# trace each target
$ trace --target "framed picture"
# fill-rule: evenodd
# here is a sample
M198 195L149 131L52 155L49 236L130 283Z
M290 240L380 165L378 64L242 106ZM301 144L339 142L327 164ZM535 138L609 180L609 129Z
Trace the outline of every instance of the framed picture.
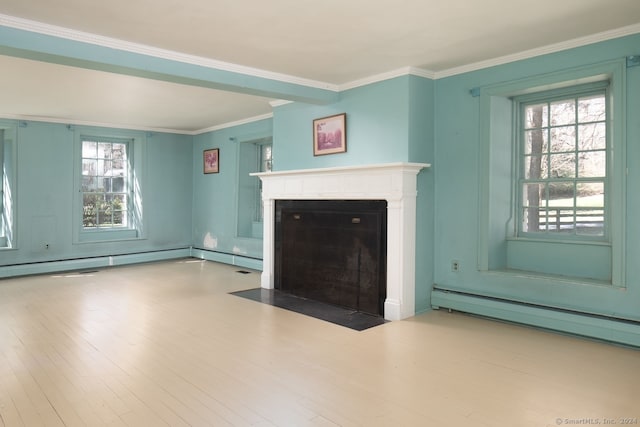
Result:
M346 113L336 115L313 120L313 148L314 156L346 152Z
M219 172L219 148L204 150L203 154L204 174L217 173Z

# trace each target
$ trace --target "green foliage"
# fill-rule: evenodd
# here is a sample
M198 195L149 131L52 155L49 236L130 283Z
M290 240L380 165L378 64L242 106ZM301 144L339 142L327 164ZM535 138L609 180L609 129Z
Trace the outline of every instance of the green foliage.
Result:
M83 193L83 227L87 228L106 227L115 227L124 225L125 212L123 210L122 196L103 193Z

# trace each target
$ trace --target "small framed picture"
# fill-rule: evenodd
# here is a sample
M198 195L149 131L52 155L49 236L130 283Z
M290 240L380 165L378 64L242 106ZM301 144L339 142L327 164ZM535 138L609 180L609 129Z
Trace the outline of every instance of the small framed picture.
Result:
M219 173L219 148L212 149L204 150L203 154L204 174Z
M313 120L313 148L314 156L346 152L346 113L340 114Z

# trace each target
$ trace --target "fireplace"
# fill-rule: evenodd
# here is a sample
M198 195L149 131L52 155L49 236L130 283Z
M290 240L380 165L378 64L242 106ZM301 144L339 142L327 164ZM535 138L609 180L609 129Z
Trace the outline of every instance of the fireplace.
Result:
M397 320L413 316L415 312L415 246L417 175L421 169L429 167L429 164L406 163L391 163L378 165L272 172L254 174L263 181L262 194L264 207L263 264L261 282L262 288L273 289L275 285L275 210L276 200L383 200L387 202L386 253L386 287L383 308L384 318L388 320Z
M383 316L386 293L386 201L352 200L275 200L275 239L274 284L275 289L304 298L331 304L377 316Z

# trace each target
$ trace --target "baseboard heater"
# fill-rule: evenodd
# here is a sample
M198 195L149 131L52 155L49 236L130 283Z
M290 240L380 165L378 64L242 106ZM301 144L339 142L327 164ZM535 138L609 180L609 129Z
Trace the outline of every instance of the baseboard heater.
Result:
M123 265L135 264L191 257L191 247L185 247L184 248L157 250L132 253L79 258L59 260L41 261L0 266L0 278L5 278L39 274L43 274L91 269Z
M202 260L213 261L236 266L255 270L262 271L263 263L262 259L251 257L245 255L198 248L193 247L191 250L191 256Z
M636 347L640 347L640 322L632 320L615 318L607 316L581 312L509 300L434 287L431 294L431 304L434 309L449 309L512 322L529 325L560 332L583 336Z

